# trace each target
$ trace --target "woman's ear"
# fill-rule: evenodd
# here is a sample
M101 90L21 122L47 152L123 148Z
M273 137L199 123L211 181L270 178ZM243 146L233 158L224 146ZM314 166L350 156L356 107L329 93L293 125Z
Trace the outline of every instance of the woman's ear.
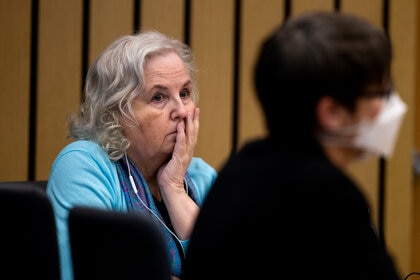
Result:
M324 129L329 130L343 126L345 124L348 117L348 113L346 109L338 103L332 98L328 96L324 96L318 101L316 109L316 115L319 126Z

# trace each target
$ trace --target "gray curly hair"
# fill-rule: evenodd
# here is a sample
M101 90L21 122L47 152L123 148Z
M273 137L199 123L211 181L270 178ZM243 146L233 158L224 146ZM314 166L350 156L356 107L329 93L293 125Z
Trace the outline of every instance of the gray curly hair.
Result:
M176 39L168 37L154 30L121 37L115 41L93 62L87 74L83 101L78 112L69 117L68 124L70 137L76 140L81 139L95 141L105 150L109 158L114 161L118 160L123 156L130 145L130 141L122 134L122 124L126 121L135 122L132 104L135 98L144 91L145 82L144 69L147 61L150 57L170 52L174 52L181 58L185 65L193 85L192 99L196 104L198 100L198 90L196 84L196 73L194 57L189 46Z

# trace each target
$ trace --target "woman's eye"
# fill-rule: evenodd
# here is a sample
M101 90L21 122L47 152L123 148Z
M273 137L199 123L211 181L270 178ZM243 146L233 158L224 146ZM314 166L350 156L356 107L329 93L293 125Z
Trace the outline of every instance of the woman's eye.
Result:
M153 101L158 102L162 100L163 98L164 97L160 94L157 94L153 96Z
M180 97L182 98L186 98L190 96L190 93L188 89L185 89L180 92Z

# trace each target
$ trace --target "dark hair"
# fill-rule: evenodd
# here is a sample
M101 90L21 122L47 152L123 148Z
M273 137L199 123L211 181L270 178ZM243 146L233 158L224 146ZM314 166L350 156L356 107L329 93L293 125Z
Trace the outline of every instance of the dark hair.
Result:
M350 110L354 109L356 99L368 94L367 87L377 85L385 88L390 83L391 45L390 41L384 30L365 20L353 15L335 12L313 12L297 17L290 18L272 32L262 45L255 69L255 85L258 97L266 116L266 121L270 134L280 136L284 132L295 141L297 137L314 137L316 126L315 110L318 100L323 96L330 96ZM382 95L388 94L384 90L375 95Z

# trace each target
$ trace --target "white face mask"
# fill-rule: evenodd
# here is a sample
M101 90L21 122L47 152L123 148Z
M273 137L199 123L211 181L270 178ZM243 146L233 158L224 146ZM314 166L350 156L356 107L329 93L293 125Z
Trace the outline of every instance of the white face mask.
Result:
M378 116L372 121L364 121L354 125L344 127L338 130L326 132L325 131L320 134L320 140L323 144L345 147L350 147L359 148L369 154L374 154L388 158L392 155L395 143L403 117L407 110L407 106L401 99L398 94L393 92L385 102Z

